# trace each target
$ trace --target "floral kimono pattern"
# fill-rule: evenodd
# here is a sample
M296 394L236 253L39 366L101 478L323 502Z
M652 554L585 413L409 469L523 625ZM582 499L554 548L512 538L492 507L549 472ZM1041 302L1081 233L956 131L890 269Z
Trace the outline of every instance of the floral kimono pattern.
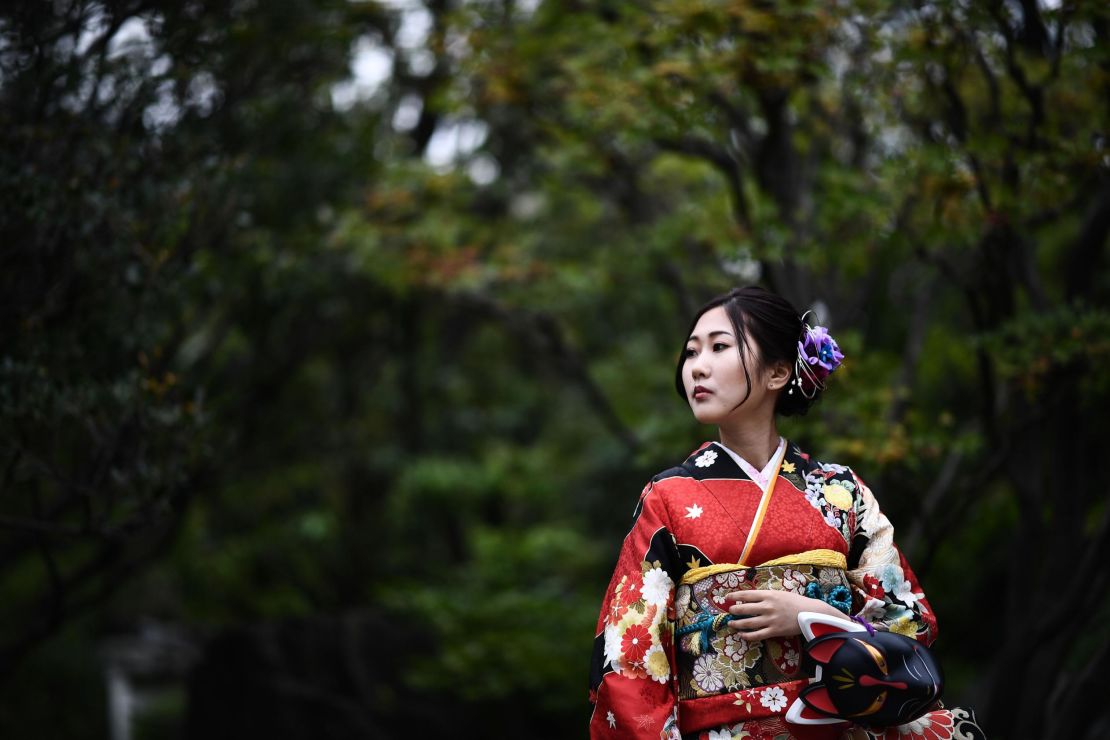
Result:
M681 465L654 476L642 491L603 602L591 661L590 698L595 705L590 724L591 738L763 738L779 740L850 738L914 739L979 738L983 735L967 712L939 708L910 724L877 732L850 725L796 725L785 722L786 710L809 680L800 670L800 637L748 642L727 627L726 593L749 588L788 590L820 598L882 630L893 630L931 645L937 634L936 619L910 567L894 543L892 527L864 482L845 466L814 461L789 442L777 473L765 490L750 479L717 442L705 442Z

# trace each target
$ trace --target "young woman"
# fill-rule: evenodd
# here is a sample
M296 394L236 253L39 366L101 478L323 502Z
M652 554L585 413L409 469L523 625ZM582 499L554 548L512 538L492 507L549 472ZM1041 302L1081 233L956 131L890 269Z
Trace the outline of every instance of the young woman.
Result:
M910 567L894 544L892 528L865 483L847 466L818 462L777 434L776 415L804 415L844 356L823 327L809 328L788 301L759 287L737 288L708 302L695 317L676 368L676 389L701 423L719 426L719 441L704 442L680 465L654 476L642 491L602 606L591 668L591 737L810 740L842 738L943 738L983 736L966 712L939 708L902 727L870 731L848 724L805 725L786 721L787 709L810 680L801 667L802 647L797 613L805 611L852 618L875 629L895 631L929 645L936 637L936 620Z

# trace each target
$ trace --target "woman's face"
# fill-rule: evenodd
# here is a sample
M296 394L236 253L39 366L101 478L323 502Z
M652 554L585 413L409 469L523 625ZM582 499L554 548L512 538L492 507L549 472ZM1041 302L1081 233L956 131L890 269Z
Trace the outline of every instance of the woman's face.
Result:
M686 343L682 376L687 398L696 419L703 424L720 424L736 412L745 414L763 405L771 393L762 377L761 359L753 342L745 345L749 374L753 385L751 395L744 401L748 391L738 346L739 340L724 308L719 306L704 312Z

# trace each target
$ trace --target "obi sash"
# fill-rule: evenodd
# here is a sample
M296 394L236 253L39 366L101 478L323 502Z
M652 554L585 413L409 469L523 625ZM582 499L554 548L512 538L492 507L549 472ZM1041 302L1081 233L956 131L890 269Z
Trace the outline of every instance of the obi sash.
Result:
M830 550L815 550L753 566L737 564L719 564L692 569L685 574L676 590L675 650L678 687L680 730L684 733L757 718L781 715L810 679L801 669L802 651L800 635L749 642L727 626L728 620L741 618L728 613L725 597L729 592L760 589L789 591L815 597L850 609L850 591L844 554Z

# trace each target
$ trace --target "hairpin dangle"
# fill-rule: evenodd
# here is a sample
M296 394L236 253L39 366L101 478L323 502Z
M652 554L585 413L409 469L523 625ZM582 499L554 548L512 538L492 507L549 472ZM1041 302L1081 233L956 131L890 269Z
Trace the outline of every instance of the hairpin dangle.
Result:
M814 398L818 392L825 389L825 378L839 367L844 357L837 343L828 332L827 328L819 325L812 327L804 320L811 311L807 311L801 318L804 333L798 343L798 354L795 364L795 373L790 385L797 387L800 393L808 399ZM792 394L794 390L793 386L787 393Z

